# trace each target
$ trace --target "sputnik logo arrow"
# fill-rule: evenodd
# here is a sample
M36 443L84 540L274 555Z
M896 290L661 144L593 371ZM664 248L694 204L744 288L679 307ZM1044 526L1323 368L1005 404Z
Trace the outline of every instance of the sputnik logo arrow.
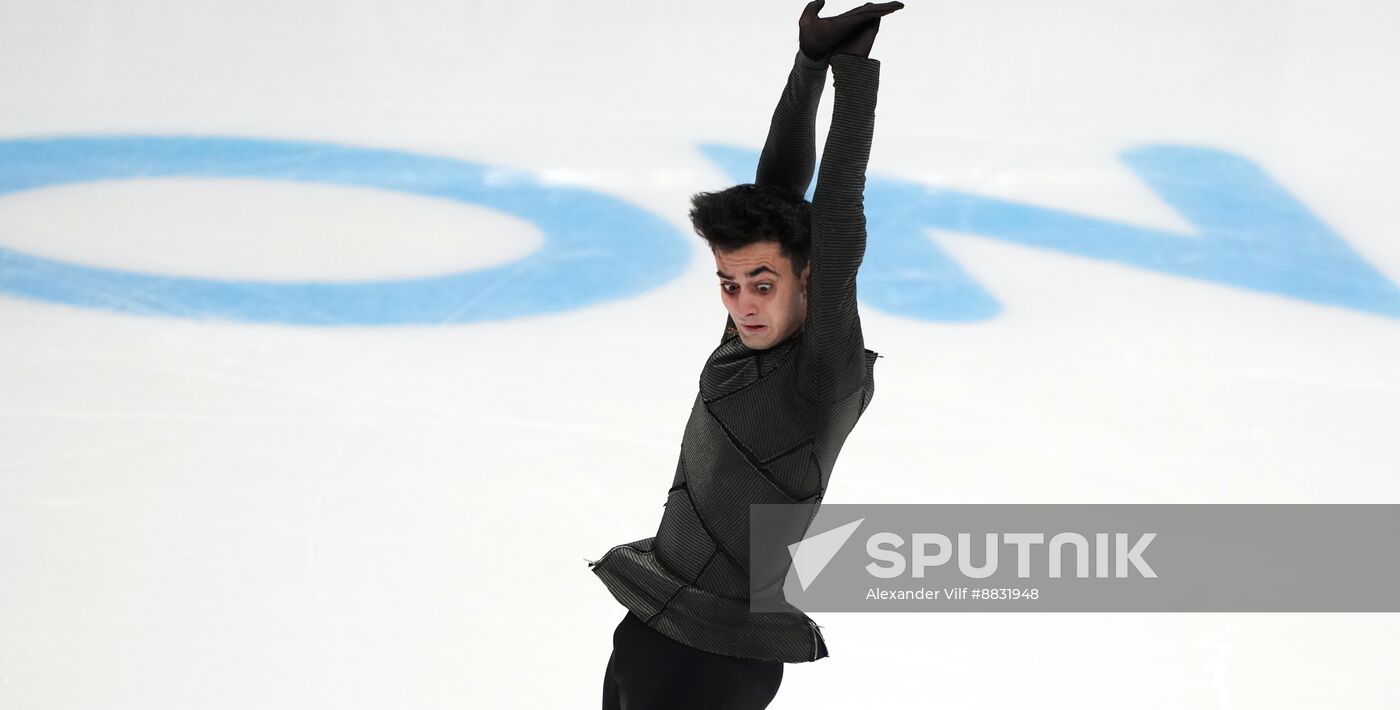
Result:
M787 547L803 591L807 590L810 585L825 568L863 522L865 517L844 525L802 540Z

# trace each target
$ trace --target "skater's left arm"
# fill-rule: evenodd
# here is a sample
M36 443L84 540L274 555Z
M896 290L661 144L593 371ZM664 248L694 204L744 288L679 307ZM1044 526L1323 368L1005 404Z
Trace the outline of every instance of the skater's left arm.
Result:
M842 42L830 59L835 95L834 109L812 203L810 266L807 288L807 317L799 385L808 397L817 401L840 399L862 388L866 379L865 351L856 298L857 273L863 261L867 238L864 204L864 185L874 129L875 108L879 85L880 61L868 57L880 23L878 16ZM899 3L886 3L887 14L903 6Z
M805 328L803 387L810 397L818 401L843 397L863 386L865 379L864 343L857 306L856 291L857 273L862 263L867 240L863 193L872 138L880 64L877 60L838 53L831 60L836 99L812 204L810 262L807 290L808 313Z

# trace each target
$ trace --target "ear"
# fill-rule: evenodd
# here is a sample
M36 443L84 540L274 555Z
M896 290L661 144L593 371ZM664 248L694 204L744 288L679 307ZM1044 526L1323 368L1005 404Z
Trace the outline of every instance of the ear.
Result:
M810 262L805 265L800 277L802 286L802 293L805 299L807 292L807 287L810 277Z

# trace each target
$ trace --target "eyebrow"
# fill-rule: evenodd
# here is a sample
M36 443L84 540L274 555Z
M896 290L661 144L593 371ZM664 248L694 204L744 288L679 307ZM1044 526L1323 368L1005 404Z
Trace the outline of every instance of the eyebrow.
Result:
M766 272L779 276L777 272L765 265L764 266L760 266L748 272L746 276L751 278L761 273ZM717 270L716 273L719 277L730 280L734 280L734 277Z

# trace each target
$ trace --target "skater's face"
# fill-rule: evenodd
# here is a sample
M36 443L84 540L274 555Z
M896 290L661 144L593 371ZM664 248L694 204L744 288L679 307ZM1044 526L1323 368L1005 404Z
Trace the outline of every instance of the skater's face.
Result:
M810 266L805 266L800 275L794 272L792 262L782 253L778 242L759 241L731 251L714 250L722 300L739 331L743 344L753 350L766 349L778 344L802 328L807 314L806 287Z

